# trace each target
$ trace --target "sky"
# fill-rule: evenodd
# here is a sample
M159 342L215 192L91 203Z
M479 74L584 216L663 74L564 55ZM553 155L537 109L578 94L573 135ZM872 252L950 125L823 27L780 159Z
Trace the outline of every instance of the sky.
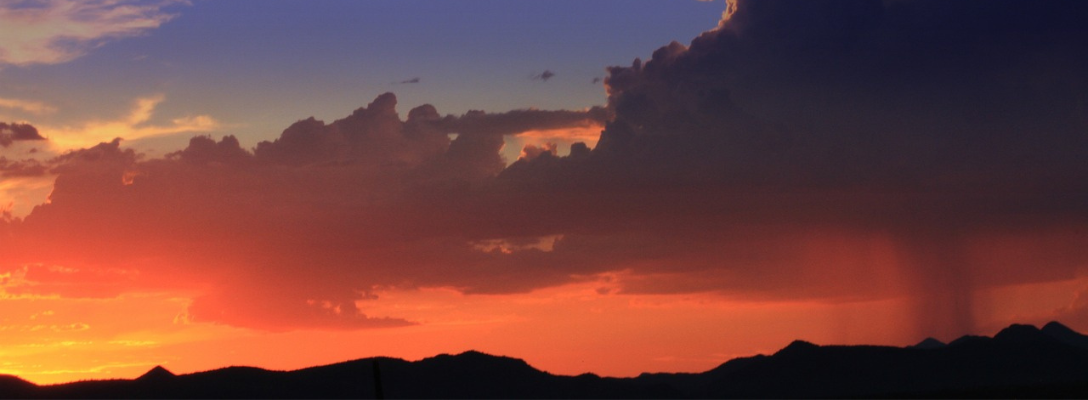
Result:
M633 376L643 372L700 372L735 357L772 353L797 338L821 344L909 345L930 336L947 341L965 334L991 334L1007 324L1057 321L1088 331L1088 135L1088 4L1081 1L790 0L404 1L225 1L25 0L0 2L0 371L40 383L137 376L158 364L180 374L233 365L288 369L374 356L414 359L469 350L518 357L549 373Z

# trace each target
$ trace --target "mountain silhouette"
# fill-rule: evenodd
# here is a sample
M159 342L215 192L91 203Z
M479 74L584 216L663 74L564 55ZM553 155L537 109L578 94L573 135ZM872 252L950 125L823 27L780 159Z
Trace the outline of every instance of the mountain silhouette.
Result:
M942 348L948 345L943 342L931 337L927 337L927 338L916 344L908 347L918 349L935 349Z
M177 376L162 366L156 366L136 379L136 381L147 382L161 382L171 380Z
M611 378L594 375L560 376L541 371L519 359L471 351L455 355L444 354L414 362L384 357L363 359L291 371L272 371L250 367L230 367L178 376L159 365L134 380L83 381L64 384L39 386L13 376L0 376L0 397L11 398L374 398L376 378L381 380L381 393L386 398L698 398L937 397L1088 397L1088 337L1053 321L1040 329L1030 325L1011 325L991 337L965 336L946 344L931 338L905 348L886 346L823 346L799 340L772 354L734 359L704 373L646 373L633 378Z
M1068 345L1084 349L1088 349L1088 336L1082 335L1060 323L1055 321L1045 324L1041 330L1042 333L1052 338Z
M29 382L15 376L7 375L0 375L0 396L7 398L24 398L35 392L39 388L31 382Z

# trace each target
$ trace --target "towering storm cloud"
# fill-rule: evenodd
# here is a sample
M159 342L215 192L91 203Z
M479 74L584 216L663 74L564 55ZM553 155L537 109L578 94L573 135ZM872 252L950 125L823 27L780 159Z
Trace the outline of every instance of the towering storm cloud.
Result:
M675 42L656 51L649 61L609 69L609 107L616 114L594 153L611 154L615 168L652 176L659 164L675 169L662 180L697 180L728 191L720 200L770 192L771 213L790 221L815 219L874 237L886 232L895 241L901 268L923 304L917 312L930 323L970 329L972 287L1069 276L1085 262L1083 247L1088 168L1088 85L1083 71L1088 70L1088 32L1080 21L1088 12L1084 3L1065 1L1038 2L844 1L738 1L720 28L697 37L688 47ZM993 255L997 243L1010 243L1019 250ZM760 208L736 209L745 216Z
M650 59L607 69L608 106L581 111L522 110L443 116L429 104L413 108L402 121L394 94L384 94L343 119L327 123L311 118L296 122L275 139L245 150L234 137L194 137L186 148L161 159L144 159L116 141L62 155L49 165L58 176L51 199L22 220L3 221L0 268L24 268L36 284L14 289L37 293L75 291L81 286L47 267L55 264L82 271L140 271L103 276L125 285L99 282L95 296L109 296L124 288L201 288L190 309L194 319L267 329L350 328L407 325L415 321L363 315L359 307L384 288L446 287L465 293L515 293L607 276L625 293L712 293L733 299L843 301L912 298L920 329L926 332L963 332L973 329L974 291L1017 283L1057 281L1077 276L1088 260L1088 85L1083 71L1088 70L1088 5L1082 2L802 1L761 0L732 2L726 21L686 45L674 42L655 51ZM500 154L505 137L535 130L604 126L595 148L577 142L564 157L548 144L526 146L522 158L508 165Z

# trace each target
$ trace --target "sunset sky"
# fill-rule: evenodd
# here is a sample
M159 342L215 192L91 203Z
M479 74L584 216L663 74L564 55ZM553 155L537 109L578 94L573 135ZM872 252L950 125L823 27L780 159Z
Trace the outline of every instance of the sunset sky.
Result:
M773 352L797 338L821 344L913 344L928 336L948 341L964 334L991 334L1011 323L1061 322L1088 331L1088 23L1088 1L811 0L285 1L15 0L0 2L0 371L40 383L137 376L158 364L180 374L232 365L290 369L373 356L414 359L469 350L518 357L549 373L633 376L641 372L704 371L734 357Z

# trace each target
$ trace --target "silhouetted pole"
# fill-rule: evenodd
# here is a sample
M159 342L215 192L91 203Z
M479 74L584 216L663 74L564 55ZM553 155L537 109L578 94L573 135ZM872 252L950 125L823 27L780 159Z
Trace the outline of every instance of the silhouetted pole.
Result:
M383 388L382 389L381 375L378 360L374 359L372 362L373 366L373 373L375 396L376 399L384 399Z

